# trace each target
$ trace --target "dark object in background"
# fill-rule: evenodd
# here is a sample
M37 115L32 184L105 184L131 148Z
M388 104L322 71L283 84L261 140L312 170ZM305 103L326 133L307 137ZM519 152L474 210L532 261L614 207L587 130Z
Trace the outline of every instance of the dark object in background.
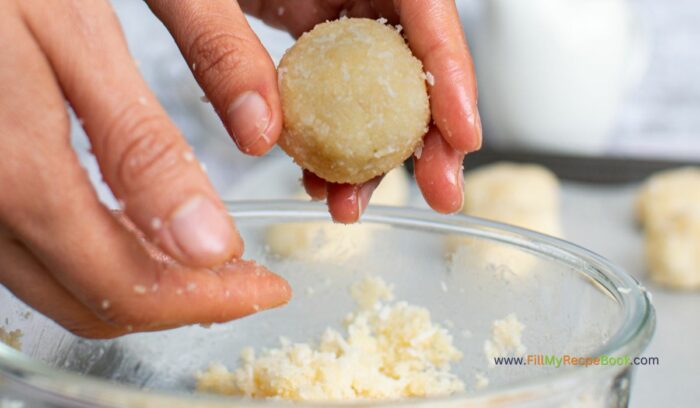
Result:
M700 166L700 161L686 161L643 159L624 157L593 157L514 151L509 151L484 149L478 152L467 155L464 161L464 170L469 170L498 161L506 161L520 163L534 163L542 165L550 169L561 179L595 183L625 183L641 181L656 172L667 169L686 166ZM412 160L407 160L406 167L413 172Z

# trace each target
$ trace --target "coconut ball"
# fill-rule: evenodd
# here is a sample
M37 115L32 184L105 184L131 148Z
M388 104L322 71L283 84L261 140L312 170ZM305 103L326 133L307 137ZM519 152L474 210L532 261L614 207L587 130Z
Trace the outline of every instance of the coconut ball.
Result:
M416 148L427 130L430 114L425 78L421 62L413 56L401 35L392 27L371 19L345 18L320 24L300 38L285 54L280 63L278 73L284 120L284 130L279 144L300 166L328 181L339 183L361 183L388 172L409 157Z

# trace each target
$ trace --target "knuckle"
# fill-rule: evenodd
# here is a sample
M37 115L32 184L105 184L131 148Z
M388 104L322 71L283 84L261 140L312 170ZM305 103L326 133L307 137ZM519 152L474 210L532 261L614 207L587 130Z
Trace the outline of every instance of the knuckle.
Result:
M115 301L108 311L105 312L101 317L107 322L113 325L124 328L128 331L133 328L149 324L151 319L147 312L148 308L139 307L139 303L126 300L124 301Z
M246 69L247 65L245 56L252 45L248 39L244 37L232 32L212 30L204 30L192 40L188 54L188 58L196 64L195 74L204 81L209 81L231 72L239 72ZM201 24L199 26L206 26L206 24Z
M173 137L175 130L162 115L129 114L129 109L107 130L101 147L102 152L98 153L107 158L108 166L111 170L105 172L107 178L116 189L118 194L131 194L140 191L156 182L165 180L175 175L179 171L183 148L177 138Z

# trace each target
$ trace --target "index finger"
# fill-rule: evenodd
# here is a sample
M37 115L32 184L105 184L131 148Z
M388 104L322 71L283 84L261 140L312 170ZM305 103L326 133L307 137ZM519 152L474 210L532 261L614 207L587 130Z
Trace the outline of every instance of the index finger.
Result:
M423 62L431 98L431 111L434 122L447 142L456 150L463 153L475 151L481 147L482 133L481 124L477 106L477 86L473 64L454 1L394 0L402 25L405 29L409 44L414 54Z

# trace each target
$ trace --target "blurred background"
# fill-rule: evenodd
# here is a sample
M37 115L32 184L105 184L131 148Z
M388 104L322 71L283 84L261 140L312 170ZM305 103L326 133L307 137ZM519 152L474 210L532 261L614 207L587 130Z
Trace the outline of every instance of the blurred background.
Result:
M696 0L655 1L648 0L458 0L458 7L475 59L480 92L480 106L485 136L485 151L468 156L466 168L497 160L527 161L544 164L564 179L562 190L562 214L565 238L605 255L647 284L641 235L635 223L632 208L638 183L654 171L700 161L700 78L696 73L700 62L700 3ZM112 0L132 50L147 81L194 148L197 158L204 164L214 184L225 199L289 197L298 187L299 172L278 180L271 177L280 167L290 169L290 160L278 149L263 158L250 158L238 153L210 106L199 98L203 95L169 34L141 0ZM650 283L659 317L657 334L646 355L661 357L661 367L638 367L631 407L695 406L700 397L697 387L700 332L697 322L700 300L697 293L667 291ZM116 205L108 189L101 183L99 173L80 125L73 127L73 142L103 201ZM252 26L276 62L293 42L292 37L250 18ZM414 191L411 206L426 206Z

